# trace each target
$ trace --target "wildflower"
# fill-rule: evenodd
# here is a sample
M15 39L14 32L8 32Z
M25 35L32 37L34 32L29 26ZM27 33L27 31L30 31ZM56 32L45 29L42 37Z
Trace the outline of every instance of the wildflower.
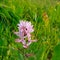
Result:
M27 48L32 42L36 42L36 40L31 40L31 33L34 31L33 26L31 23L32 22L24 21L20 21L20 24L19 22L18 27L19 31L18 32L14 32L18 37L19 35L19 39L16 39L16 42L18 42L22 43L24 48ZM25 39L25 38L28 38L27 43Z
M48 26L49 22L49 18L47 13L45 11L42 15L43 19L44 22L46 27Z
M48 20L48 16L46 12L44 12L43 15L43 20L46 20L44 21Z

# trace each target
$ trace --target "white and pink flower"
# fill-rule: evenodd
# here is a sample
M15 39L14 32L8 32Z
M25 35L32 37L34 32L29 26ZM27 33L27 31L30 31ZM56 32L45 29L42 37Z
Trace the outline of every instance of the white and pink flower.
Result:
M20 24L19 22L18 27L19 31L18 32L14 32L18 37L19 35L19 39L16 39L16 42L21 42L22 43L24 48L27 48L32 42L36 42L36 40L31 40L31 33L34 31L33 26L31 23L32 22L24 21L20 21ZM25 38L28 38L28 41L26 42Z

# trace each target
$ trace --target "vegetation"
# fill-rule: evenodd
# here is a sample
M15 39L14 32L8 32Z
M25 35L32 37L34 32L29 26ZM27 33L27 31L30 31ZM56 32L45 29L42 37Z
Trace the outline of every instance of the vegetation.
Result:
M60 60L60 1L58 0L0 0L0 60ZM32 34L32 39L37 39L37 42L35 43L33 43L26 49L23 48L21 43L17 43L16 44L15 39L18 38L14 33L16 31L18 31L17 24L18 24L20 20L24 20L29 21L33 24L34 28L34 32Z

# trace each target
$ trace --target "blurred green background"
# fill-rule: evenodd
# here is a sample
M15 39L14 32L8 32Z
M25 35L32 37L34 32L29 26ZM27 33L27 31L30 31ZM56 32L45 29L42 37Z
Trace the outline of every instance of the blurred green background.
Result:
M60 60L60 1L58 0L0 0L0 60ZM20 20L24 20L31 21L34 27L34 33L32 33L32 37L33 39L37 39L37 42L36 43L32 43L29 47L30 48L24 49L22 46L22 44L18 43L15 42L15 39L18 38L14 33L14 31L18 31L17 24L18 24Z

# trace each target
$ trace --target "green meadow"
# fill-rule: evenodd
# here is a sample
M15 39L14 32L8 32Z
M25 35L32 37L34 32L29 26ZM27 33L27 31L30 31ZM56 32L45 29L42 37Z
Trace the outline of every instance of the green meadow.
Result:
M60 1L58 0L0 0L0 60L60 60ZM34 31L31 35L32 35L32 39L36 39L38 41L33 43L27 48L28 49L23 48L22 44L20 43L15 42L15 39L19 37L14 34L15 31L18 31L17 24L22 20L30 21L33 25Z

